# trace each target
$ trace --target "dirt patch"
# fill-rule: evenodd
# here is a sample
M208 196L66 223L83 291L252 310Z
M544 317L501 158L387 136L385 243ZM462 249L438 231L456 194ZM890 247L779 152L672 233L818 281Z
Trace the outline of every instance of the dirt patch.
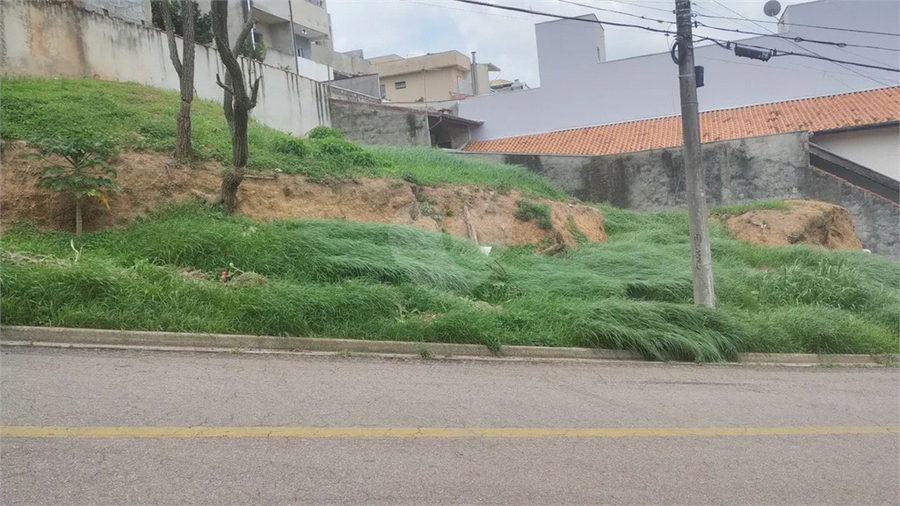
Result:
M785 202L791 206L790 210L757 210L727 219L726 224L730 235L736 239L763 245L783 245L801 243L807 243L830 249L862 249L862 245L856 235L851 216L845 208L824 202L814 201L793 200Z
M597 209L579 204L536 199L550 206L553 229L542 230L535 220L525 222L515 218L516 203L524 197L517 191L499 192L483 188L454 185L424 187L404 181L368 178L312 183L302 176L273 173L245 179L240 189L238 213L262 221L280 218L341 218L355 221L405 224L468 238L471 223L479 243L538 244L572 247L577 245L576 235L580 232L590 242L606 241L602 215ZM117 182L123 189L110 195L108 211L93 201L85 202L84 229L88 231L125 225L165 203L195 198L197 194L216 195L221 181L222 165L216 162L202 162L187 166L177 165L169 155L153 152L127 152L115 157L110 164L118 173ZM0 155L0 231L19 221L28 220L43 228L74 229L74 205L71 197L37 187L38 176L44 163L30 157L35 151L22 141L5 143Z

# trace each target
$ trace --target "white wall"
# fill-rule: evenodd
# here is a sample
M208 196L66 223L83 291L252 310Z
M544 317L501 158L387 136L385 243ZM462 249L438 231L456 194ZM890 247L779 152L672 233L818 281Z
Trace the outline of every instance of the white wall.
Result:
M541 88L526 91L469 98L460 102L460 116L486 122L472 136L476 139L489 139L680 114L678 71L668 52L596 64L596 45L586 43L577 56L569 45L570 57L560 53L554 57L559 64L545 62L545 50L540 51ZM704 111L876 88L900 84L900 74L861 68L846 69L830 62L791 56L775 57L766 62L739 58L714 44L696 48L696 64L706 67L706 85L698 90L699 108ZM822 0L813 3L790 6L786 11L795 24L810 19L820 24L896 33L900 22L900 1ZM897 68L900 64L895 51L815 45L810 48L824 56ZM795 27L791 35L900 49L900 38L850 32L827 32L825 37L820 30ZM538 47L549 50L560 44L560 39L552 36L568 30L586 30L583 22L561 20L537 25ZM801 51L787 41L766 37L749 39L747 43L790 51Z
M320 82L329 81L334 78L332 68L326 65L321 64L305 58L297 57L296 62L299 74Z
M179 91L179 80L170 60L165 32L86 11L64 4L3 0L0 4L0 33L0 67L5 75L25 75L43 77L89 77L106 80L134 82L171 90ZM262 76L258 104L250 113L262 124L296 135L304 134L315 126L330 124L326 85L259 62L241 58L241 65L252 77ZM195 59L195 87L197 97L222 103L222 90L216 84L216 74L224 75L224 70L215 49L197 44ZM182 43L178 38L179 52Z
M835 154L894 179L900 181L900 126L853 131L830 134L819 134L812 137L811 142Z

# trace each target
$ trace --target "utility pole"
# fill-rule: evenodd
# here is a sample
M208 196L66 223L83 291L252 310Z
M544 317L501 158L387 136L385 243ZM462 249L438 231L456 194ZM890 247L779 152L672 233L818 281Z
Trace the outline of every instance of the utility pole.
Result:
M700 129L693 50L691 4L689 0L675 0L677 29L676 44L672 54L679 68L682 125L683 129L683 151L691 244L694 300L695 304L713 308L715 304L707 210L704 188L705 184L701 162Z

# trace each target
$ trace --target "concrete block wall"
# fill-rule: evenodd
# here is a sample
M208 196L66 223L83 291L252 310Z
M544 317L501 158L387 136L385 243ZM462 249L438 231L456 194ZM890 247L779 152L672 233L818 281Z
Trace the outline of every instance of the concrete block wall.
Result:
M767 199L813 199L832 203L848 208L853 218L856 232L865 247L880 254L900 260L900 206L821 170L810 167L807 133L790 133L704 144L701 158L705 169L706 198L709 205L728 205ZM474 156L502 163L522 165L542 175L571 194L587 202L606 203L623 208L646 211L686 208L685 185L683 170L682 147L602 156L556 155L535 155L457 152L462 156Z
M430 137L426 111L339 100L331 100L331 116L332 126L341 130L347 139L356 142L373 145L377 144L392 145L430 146Z
M107 14L112 17L121 18L142 24L148 26L152 25L152 16L150 0L80 0L80 6L84 9L103 14Z
M5 0L0 3L0 66L4 75L23 75L39 77L88 77L98 79L138 83L175 91L179 90L179 79L170 61L166 34L159 30L81 9L69 4ZM330 126L327 85L269 65L240 57L240 62L246 73L254 78L262 76L258 104L250 114L262 124L296 135L303 135L315 126ZM197 45L195 59L195 89L198 98L222 103L222 90L216 85L216 74L224 75L224 69L217 53L212 47ZM178 37L177 42L180 54L182 42Z

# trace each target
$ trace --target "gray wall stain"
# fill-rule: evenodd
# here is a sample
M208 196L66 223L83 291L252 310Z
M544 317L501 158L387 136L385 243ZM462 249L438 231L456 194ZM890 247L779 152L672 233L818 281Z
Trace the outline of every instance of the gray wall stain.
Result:
M427 115L422 111L336 100L330 100L331 126L341 130L348 140L366 144L409 145L430 146L430 140Z

